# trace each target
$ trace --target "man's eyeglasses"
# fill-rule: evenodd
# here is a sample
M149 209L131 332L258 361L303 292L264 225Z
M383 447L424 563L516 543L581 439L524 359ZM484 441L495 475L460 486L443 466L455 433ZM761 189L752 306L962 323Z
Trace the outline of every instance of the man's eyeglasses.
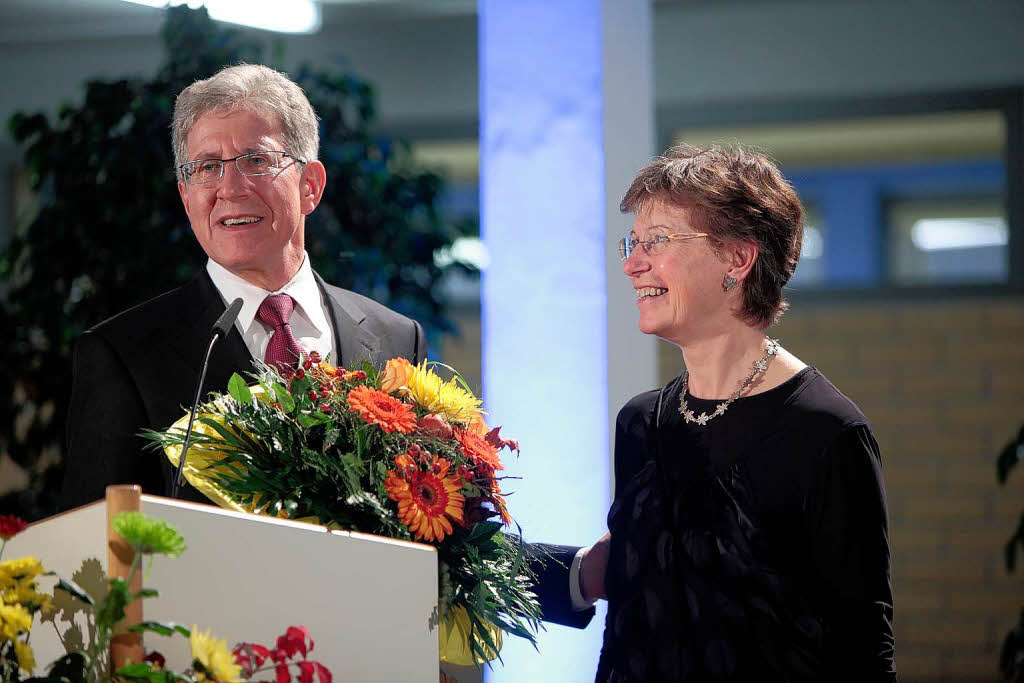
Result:
M670 241L684 241L709 236L709 233L674 233L666 235L658 235L646 240L640 240L634 237L625 237L619 240L619 253L622 261L626 261L639 245L647 255L655 255L661 253Z
M197 185L215 182L223 177L225 166L228 162L234 162L236 168L240 174L249 177L264 176L280 172L284 168L283 163L285 158L290 158L301 164L306 164L304 160L283 151L261 151L243 154L230 159L205 159L193 161L183 164L179 167L186 184L191 185Z

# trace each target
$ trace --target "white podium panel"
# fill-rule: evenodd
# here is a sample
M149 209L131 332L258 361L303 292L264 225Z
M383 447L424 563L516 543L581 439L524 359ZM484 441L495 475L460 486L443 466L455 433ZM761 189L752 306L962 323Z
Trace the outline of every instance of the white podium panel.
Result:
M331 531L320 526L233 512L214 507L143 495L141 511L175 526L185 538L188 548L178 559L156 558L151 572L144 567L143 585L158 589L161 597L144 600L144 619L176 622L209 630L232 645L243 640L271 646L289 625L306 625L317 644L309 657L327 665L339 681L437 681L438 672L437 553L429 546L356 533ZM34 554L48 567L69 578L82 567L82 559L95 558L106 572L106 508L101 502L36 523L9 543L5 558ZM188 645L184 638L146 634L145 646L163 653L172 667L180 671L188 662ZM32 638L37 661L48 662L63 652L52 625L37 623Z

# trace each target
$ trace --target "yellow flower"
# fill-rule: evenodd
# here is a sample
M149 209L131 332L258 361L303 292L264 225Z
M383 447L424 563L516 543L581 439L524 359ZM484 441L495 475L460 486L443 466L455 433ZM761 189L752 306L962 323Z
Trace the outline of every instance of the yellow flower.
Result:
M199 674L197 681L216 681L220 683L234 683L241 680L242 668L237 664L234 656L227 646L225 641L212 636L210 631L199 632L198 626L193 626L190 637L190 642L193 664Z
M36 582L31 582L27 583L23 582L0 593L0 602L8 604L19 604L33 612L39 609L45 609L49 607L52 601L51 596L47 594L38 592Z
M31 556L27 556L21 558L0 562L0 591L8 588L16 582L23 582L32 580L46 571L38 559Z
M16 637L22 633L30 631L32 626L32 616L26 608L21 605L0 605L0 642L13 641Z
M20 668L30 674L32 673L35 667L35 661L33 651L29 645L17 639L14 644L16 657Z
M427 367L425 361L418 366L412 367L406 381L409 393L417 404L429 412L439 414L449 420L468 424L480 419L480 410L481 400L460 386L456 378L445 382L435 373Z

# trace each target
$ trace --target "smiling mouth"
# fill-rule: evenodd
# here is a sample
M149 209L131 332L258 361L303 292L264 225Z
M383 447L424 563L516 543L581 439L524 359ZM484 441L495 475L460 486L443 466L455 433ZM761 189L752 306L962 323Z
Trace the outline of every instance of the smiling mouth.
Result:
M257 223L262 221L262 217L256 216L247 216L243 217L222 219L220 223L226 227L233 227Z
M638 302L644 301L658 297L668 292L668 289L664 288L649 287L635 288L635 291Z

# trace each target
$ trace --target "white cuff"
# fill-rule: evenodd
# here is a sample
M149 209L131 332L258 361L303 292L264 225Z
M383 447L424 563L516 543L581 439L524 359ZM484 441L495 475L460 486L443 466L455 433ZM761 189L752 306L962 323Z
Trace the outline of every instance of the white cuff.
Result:
M581 572L582 560L589 548L581 548L575 555L570 566L569 579L569 589L571 602L572 606L575 611L584 611L592 607L596 602L596 600L587 600L583 597L581 583Z

